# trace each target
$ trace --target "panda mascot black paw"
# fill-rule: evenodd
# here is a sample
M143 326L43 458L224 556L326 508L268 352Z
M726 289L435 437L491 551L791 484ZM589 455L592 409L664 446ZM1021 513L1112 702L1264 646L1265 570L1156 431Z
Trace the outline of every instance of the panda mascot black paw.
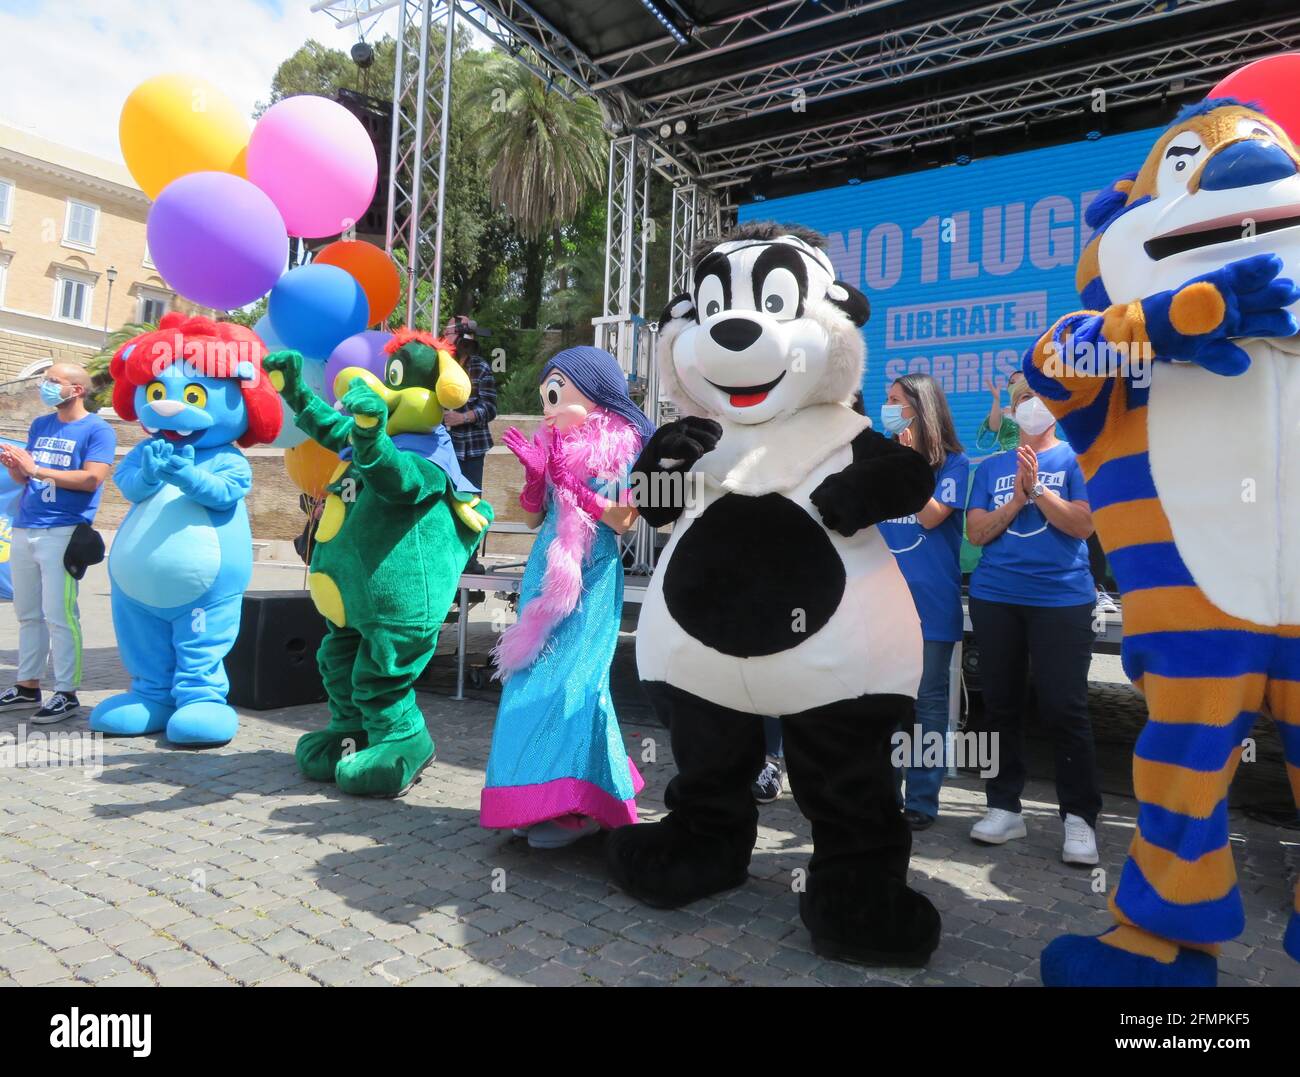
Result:
M667 818L612 831L607 844L611 876L627 893L652 906L675 907L745 883L758 829L751 784L764 762L762 715L781 716L788 776L795 799L812 826L814 846L799 908L819 954L883 966L924 964L938 943L941 919L930 901L906 885L912 836L896 804L889 737L910 720L923 662L920 625L908 588L875 523L920 511L934 490L933 476L922 456L884 437L847 405L862 381L865 346L859 328L869 317L866 297L836 279L821 236L799 228L752 222L707 247L694 263L694 292L673 299L661 320L658 360L665 392L686 417L660 428L635 463L632 484L641 514L655 527L677 521L643 604L637 634L637 665L645 690L670 733L678 771L666 790Z

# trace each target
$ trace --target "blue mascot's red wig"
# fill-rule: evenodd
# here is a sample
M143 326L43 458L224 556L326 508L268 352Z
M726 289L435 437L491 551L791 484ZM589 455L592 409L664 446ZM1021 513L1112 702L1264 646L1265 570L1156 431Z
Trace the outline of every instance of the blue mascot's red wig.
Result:
M156 331L137 336L120 347L111 360L110 373L114 383L112 403L117 414L126 420L136 420L135 388L148 384L164 368L182 357L206 377L238 379L248 418L247 432L236 441L242 448L273 441L280 432L283 414L279 398L264 373L261 360L267 349L259 337L250 329L236 323L216 322L207 318L171 312L163 316ZM240 370L240 363L251 364L251 377L247 368Z

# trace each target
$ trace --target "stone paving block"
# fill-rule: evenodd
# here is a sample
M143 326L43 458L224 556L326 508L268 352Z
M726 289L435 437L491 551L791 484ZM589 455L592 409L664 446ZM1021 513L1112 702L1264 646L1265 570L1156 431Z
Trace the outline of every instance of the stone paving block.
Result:
M247 957L227 965L223 963L221 969L223 974L233 980L246 984L255 984L263 982L281 974L296 971L282 961L269 955L259 953L255 956Z
M290 971L280 974L258 984L261 987L314 987L321 986L319 982L306 975Z
M24 969L14 970L11 975L17 985L25 987L47 986L71 977L70 969L58 962L41 962Z

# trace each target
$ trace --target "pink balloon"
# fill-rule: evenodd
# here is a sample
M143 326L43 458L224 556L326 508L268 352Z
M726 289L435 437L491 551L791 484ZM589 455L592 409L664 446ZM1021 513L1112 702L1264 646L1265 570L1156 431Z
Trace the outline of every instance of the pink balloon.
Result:
M324 367L324 396L331 403L336 402L333 390L334 381L340 371L347 367L361 367L382 380L388 356L383 350L394 334L377 330L366 330L344 339L334 350Z
M305 95L286 98L271 107L255 125L248 148L247 165L249 179L264 191L279 209L290 236L317 238L341 234L363 216L373 199L379 170L373 145L363 125L341 105L322 97Z
M1286 131L1294 142L1300 143L1300 53L1291 52L1272 56L1257 60L1238 69L1219 82L1208 94L1208 98L1233 97L1248 104L1255 103L1261 106L1267 115Z

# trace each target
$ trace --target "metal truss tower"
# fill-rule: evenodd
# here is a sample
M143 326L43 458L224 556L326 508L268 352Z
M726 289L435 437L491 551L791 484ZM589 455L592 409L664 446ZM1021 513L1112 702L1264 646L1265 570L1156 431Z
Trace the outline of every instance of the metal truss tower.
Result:
M394 73L392 138L388 158L388 211L384 243L389 255L402 254L398 261L406 282L406 325L438 330L441 299L444 207L447 164L445 152L450 120L452 60L457 9L455 3L435 0L331 0L313 5L313 10L328 13L340 27L354 25L397 8L398 16ZM435 38L441 23L442 42Z

